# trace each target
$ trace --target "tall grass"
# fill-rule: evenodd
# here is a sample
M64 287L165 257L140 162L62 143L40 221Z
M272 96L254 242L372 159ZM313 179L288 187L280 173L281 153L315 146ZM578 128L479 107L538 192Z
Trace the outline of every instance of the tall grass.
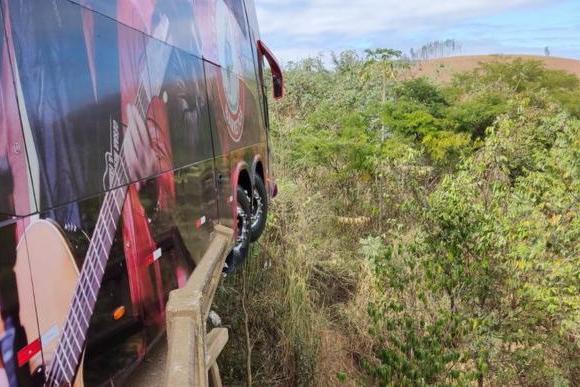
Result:
M248 370L245 366L249 353L252 358L252 379L255 385L315 385L326 386L341 383L356 385L356 379L365 378L359 371L361 360L369 355L372 341L368 334L368 317L366 305L373 291L368 266L356 253L360 236L365 232L356 224L343 226L338 222L334 204L310 186L307 180L291 175L279 161L277 171L280 194L272 203L267 231L259 242L253 246L251 256L239 273L226 279L218 291L216 299L216 309L230 330L230 341L220 361L225 385L236 385L247 379ZM249 321L248 329L251 340L250 351L244 339L245 333L243 300Z
M390 100L376 104L382 85L372 83L385 67L373 60L347 57L331 72L309 60L290 69L288 98L274 109L271 136L275 158L273 167L281 193L271 204L267 232L254 247L246 265L222 283L214 306L230 330L230 342L219 361L225 385L314 386L393 384L423 385L428 384L562 384L579 379L578 339L577 254L577 221L578 151L578 122L565 101L578 102L577 90L567 74L544 70L539 64L515 61L504 66L487 65L482 71L457 77L453 86L444 88L422 80L394 83ZM525 91L516 93L510 84L514 80L527 80ZM567 89L545 81L547 76L561 78ZM566 226L546 234L542 231L566 221ZM503 88L491 87L504 78ZM494 113L483 118L481 112Z

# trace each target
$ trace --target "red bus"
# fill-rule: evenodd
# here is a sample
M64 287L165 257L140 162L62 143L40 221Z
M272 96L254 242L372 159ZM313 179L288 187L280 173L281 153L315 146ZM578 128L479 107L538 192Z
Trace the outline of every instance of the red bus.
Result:
M275 99L283 97L282 73L273 56L260 39L254 0L0 0L0 386L61 385L99 385L123 382L165 330L165 306L170 291L184 285L208 246L215 225L220 224L233 228L237 239L224 270L231 271L245 259L249 246L264 230L269 200L277 193L269 165L268 118L263 65L269 62Z

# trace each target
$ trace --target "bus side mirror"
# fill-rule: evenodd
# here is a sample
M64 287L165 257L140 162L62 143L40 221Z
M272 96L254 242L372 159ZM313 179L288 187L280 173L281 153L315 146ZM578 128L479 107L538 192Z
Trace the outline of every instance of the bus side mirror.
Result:
M261 57L266 59L270 67L272 75L273 81L273 97L277 100L283 98L284 94L284 83L283 74L279 63L269 48L265 45L263 41L258 40L258 51Z

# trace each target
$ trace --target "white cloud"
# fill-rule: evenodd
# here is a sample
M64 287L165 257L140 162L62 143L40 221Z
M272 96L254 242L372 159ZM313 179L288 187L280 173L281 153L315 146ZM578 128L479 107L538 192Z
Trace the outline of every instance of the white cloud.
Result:
M399 31L416 29L463 19L469 17L498 12L511 8L542 2L539 0L423 0L257 0L256 4L261 25L261 30L266 34L278 33L283 29L289 35L306 39L315 37L321 34L334 34L350 37L355 37L395 29Z
M283 62L324 53L329 57L329 52L347 49L361 49L373 47L390 47L406 51L412 47L419 47L426 42L451 38L465 44L463 53L516 52L528 46L531 53L547 45L566 56L580 57L580 49L577 43L580 31L576 16L580 10L578 0L255 0L262 36Z

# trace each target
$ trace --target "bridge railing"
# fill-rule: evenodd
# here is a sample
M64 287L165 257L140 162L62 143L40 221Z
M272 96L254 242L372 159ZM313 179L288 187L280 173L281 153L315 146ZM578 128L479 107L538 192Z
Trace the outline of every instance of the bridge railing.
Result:
M225 260L233 245L233 230L217 224L209 248L198 264L185 287L171 292L167 306L167 327L168 351L165 382L165 386L186 386L205 387L211 385L215 387L221 387L221 379L216 360L228 341L228 330L224 328L216 328L207 334L206 323L217 287L221 278Z

